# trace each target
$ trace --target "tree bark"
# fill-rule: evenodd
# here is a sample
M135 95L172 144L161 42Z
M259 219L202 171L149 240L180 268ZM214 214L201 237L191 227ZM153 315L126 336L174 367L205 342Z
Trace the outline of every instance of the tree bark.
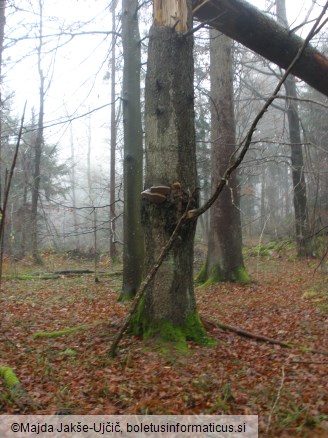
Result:
M302 47L303 40L293 33L262 13L256 8L243 0L193 0L193 13L195 18L202 22L208 22L213 27L284 69L288 67L300 48ZM292 73L320 92L328 96L328 59L322 54L311 46L308 46L294 67Z
M145 184L149 191L143 193L143 215L146 249L146 267L149 272L153 263L157 260L186 208L197 207L197 181L195 148L193 66L193 37L184 37L182 33L190 30L192 22L191 11L191 1L185 0L179 2L154 0L154 22L149 35L148 62L146 81L145 108L145 119L146 173ZM196 221L188 221L183 226L181 232L145 293L145 297L141 301L132 325L135 332L141 334L145 337L154 336L167 340L184 342L187 338L205 342L206 336L197 313L193 285L193 245ZM162 189L166 195L159 196ZM156 198L163 202L156 204Z
M43 43L43 4L41 0L39 2L39 42L37 50L38 52L38 71L40 84L39 89L39 113L37 127L37 133L34 146L35 151L34 160L34 171L32 189L31 214L31 233L32 255L36 263L42 263L38 249L38 207L41 173L41 163L42 149L44 140L43 135L44 106L45 92L45 79L41 64L42 64L41 60Z
M293 189L293 197L295 220L295 225L297 252L299 257L306 257L312 255L312 248L310 234L310 229L308 221L306 185L304 170L303 150L300 127L299 115L297 101L297 90L294 76L289 76L286 80L284 84L286 91L287 97L289 96L293 99L287 100L287 115L289 127L289 134L291 146L291 158ZM284 27L288 29L288 25L285 0L276 0L277 19Z
M75 150L73 132L73 127L71 123L70 128L70 137L71 159L71 171L70 175L72 195L73 214L73 218L75 238L75 247L76 249L80 249L79 231L77 213L76 206L77 208L76 195L76 186L75 165L76 167L75 158Z
M116 211L115 207L116 195L116 180L115 176L116 164L116 125L115 102L116 74L116 53L115 49L116 45L116 39L115 30L116 26L115 13L117 1L115 0L112 5L112 32L113 30L111 48L112 52L111 61L111 128L110 155L110 256L112 260L115 260L117 256L117 249L115 239L115 227Z
M141 207L140 194L142 190L143 176L143 159L141 113L140 100L140 70L141 66L140 51L140 39L137 14L138 0L123 0L122 21L122 34L124 65L123 74L123 114L124 136L124 233L123 260L123 290L120 298L125 299L134 296L140 285L143 273L143 257L144 251L143 232L141 222Z
M2 128L3 104L2 100L3 96L2 91L2 72L3 54L4 32L6 21L5 10L6 12L6 0L0 0L0 207L2 207L2 189L3 191L2 182L2 142ZM1 241L1 235L0 238Z
M210 34L210 65L211 87L211 136L212 146L211 173L212 177L211 184L213 192L217 187L225 171L236 148L233 90L232 49L232 40L212 28ZM210 211L210 235L207 259L204 275L199 280L208 282L225 281L245 281L248 277L245 271L242 253L242 241L239 194L237 187L237 176L235 172Z

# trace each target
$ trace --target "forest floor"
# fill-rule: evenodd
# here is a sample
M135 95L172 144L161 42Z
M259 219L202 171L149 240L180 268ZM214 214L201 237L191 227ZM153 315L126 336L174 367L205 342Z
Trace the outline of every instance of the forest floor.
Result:
M93 269L92 263L69 259L49 254L44 255L45 266L36 268L29 259L12 264L6 263L0 296L0 366L12 367L32 403L19 403L0 378L0 413L77 414L254 414L259 415L259 437L328 437L328 276L317 268L319 259L298 261L291 250L268 249L264 251L248 248L246 252L247 269L252 278L249 284L224 283L195 289L199 312L204 320L237 326L253 333L294 344L295 348L290 349L244 337L209 324L209 335L218 342L215 347L203 347L190 342L186 353L126 335L119 346L117 358L111 359L107 354L112 340L127 312L130 304L116 302L121 286L121 276L117 266L110 266L108 259L102 259L100 269L116 275L100 275L98 284L91 275L72 276L59 274L55 279L44 279L30 273L37 271L53 271L72 269ZM36 333L58 331L78 327L82 329L64 336L52 337L35 337ZM320 350L327 355L311 352L306 349Z

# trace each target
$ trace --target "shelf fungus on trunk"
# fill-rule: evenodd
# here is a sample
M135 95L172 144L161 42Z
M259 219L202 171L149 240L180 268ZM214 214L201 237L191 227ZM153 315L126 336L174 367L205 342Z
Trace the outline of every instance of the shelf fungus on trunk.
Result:
M170 187L162 186L152 186L151 188L146 190L141 193L142 198L156 204L160 204L166 201L167 197L166 197L170 192Z

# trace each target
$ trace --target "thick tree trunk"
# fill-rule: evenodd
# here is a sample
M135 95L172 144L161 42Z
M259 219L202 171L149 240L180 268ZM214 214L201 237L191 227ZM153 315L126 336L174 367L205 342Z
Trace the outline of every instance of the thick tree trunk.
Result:
M140 94L140 69L141 65L140 54L140 39L137 14L138 6L138 0L123 0L122 21L122 34L124 65L123 74L123 113L124 135L124 236L123 259L123 288L121 299L133 297L140 285L142 279L144 246L141 219L141 209L140 194L142 190L143 172L142 130L141 119Z
M294 76L289 76L284 84L287 96L289 96L293 99L288 100L287 116L289 125L289 133L291 145L291 157L293 188L293 197L295 217L296 240L298 256L301 257L311 256L312 252L310 234L307 211L307 203L306 184L304 172L303 150L301 138L300 126L298 110L296 98L297 98L297 92L295 80ZM284 27L288 28L288 24L286 11L285 0L276 0L277 19Z
M146 145L146 177L145 184L149 191L143 192L143 215L146 244L146 264L148 272L161 252L181 216L187 207L190 193L190 208L196 207L197 201L196 186L197 182L195 149L193 69L193 37L183 37L181 33L185 32L191 28L191 2L186 0L180 1L154 1L154 22L149 35L148 64L146 83L145 110ZM142 333L144 337L157 336L167 340L184 342L185 339L206 340L205 332L198 317L193 288L193 245L196 221L190 221L185 223L179 237L148 288L133 324L135 332Z
M236 148L235 143L235 124L233 94L232 47L232 40L212 28L210 32L210 51L211 99L212 103L211 108L212 171L211 169L212 179L211 183L213 191L217 187L225 171ZM222 281L244 281L249 278L245 272L242 253L242 243L241 224L239 204L239 194L237 188L237 176L235 172L210 211L210 235L206 265L204 274L200 280L209 282Z
M211 26L244 45L255 52L281 67L285 69L288 67L300 48L303 44L303 40L293 33L262 13L256 8L243 0L213 0L209 1L199 0L193 0L193 13L195 18L203 22L210 21ZM314 48L309 45L304 51L302 57L294 66L292 73L328 97L328 59Z

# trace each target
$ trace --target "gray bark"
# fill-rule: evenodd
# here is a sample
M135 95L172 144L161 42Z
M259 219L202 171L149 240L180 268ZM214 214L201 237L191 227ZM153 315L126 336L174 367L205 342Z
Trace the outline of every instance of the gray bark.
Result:
M184 38L180 33L191 28L191 1L183 1L178 5L168 1L163 3L171 7L165 19L160 2L155 2L155 21L149 35L148 64L146 83L145 110L146 146L146 173L145 184L146 188L161 186L167 187L168 192L162 203L157 204L147 198L143 199L143 214L146 248L146 266L148 272L153 263L159 256L189 202L189 192L191 196L190 208L197 206L197 181L195 148L193 66L193 37ZM175 328L187 338L196 338L203 333L203 329L197 317L193 285L193 245L196 221L189 221L184 224L179 236L146 292L142 310L139 314L139 328L145 336L157 335L174 339L174 334L171 330L164 332L167 326ZM169 21L173 15L179 22L179 30ZM191 320L195 323L190 326Z
M233 94L232 45L232 40L212 28L210 35L210 63L211 85L211 114L212 166L212 178L211 183L212 191L216 189L225 171L228 167L233 154L236 148L235 143L235 124ZM241 224L239 204L239 194L237 188L237 174L234 173L218 199L212 207L210 214L210 235L207 260L206 280L218 281L233 280L242 280L244 276L244 266L242 252L242 243Z
M140 53L140 38L137 13L138 0L123 0L122 21L122 34L124 65L123 74L123 113L124 135L124 236L123 259L123 289L121 298L127 298L133 296L139 288L143 273L143 234L141 222L141 209L140 194L142 190L143 172L142 132L140 98L140 70L141 66Z
M117 255L117 250L115 240L115 228L116 208L115 210L116 192L115 188L116 182L115 174L116 166L116 126L115 103L116 72L116 35L114 34L116 25L115 15L116 1L114 1L112 7L112 32L113 30L111 48L112 52L111 61L111 127L110 156L110 256L113 261Z
M37 133L34 146L34 169L32 189L31 214L31 233L32 255L34 259L38 264L41 260L38 249L38 207L41 173L41 161L43 142L44 142L43 135L44 106L45 92L45 77L42 68L41 61L43 42L43 5L41 0L39 2L39 42L37 50L38 52L38 71L40 84L39 89L39 113L37 125Z
M289 76L284 84L287 96L289 96L293 99L288 100L287 115L289 127L289 133L291 145L291 158L293 189L293 197L295 217L295 224L297 251L299 257L312 256L310 233L307 211L307 203L306 184L304 172L303 147L302 145L299 116L297 102L297 90L294 76ZM282 25L288 29L288 24L286 11L285 0L276 0L277 18Z

